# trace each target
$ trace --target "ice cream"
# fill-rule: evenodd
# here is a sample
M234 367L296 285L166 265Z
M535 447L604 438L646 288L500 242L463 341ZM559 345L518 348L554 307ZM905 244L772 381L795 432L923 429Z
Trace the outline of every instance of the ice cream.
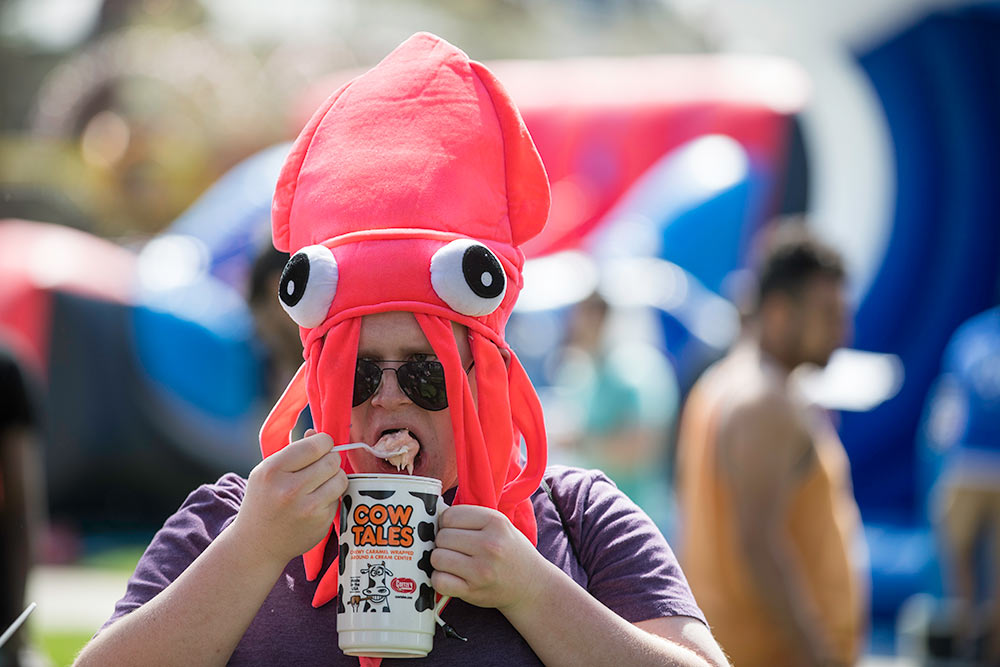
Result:
M405 467L409 475L413 473L413 462L419 450L420 445L408 430L402 429L384 433L374 446L374 454L386 460L400 471Z

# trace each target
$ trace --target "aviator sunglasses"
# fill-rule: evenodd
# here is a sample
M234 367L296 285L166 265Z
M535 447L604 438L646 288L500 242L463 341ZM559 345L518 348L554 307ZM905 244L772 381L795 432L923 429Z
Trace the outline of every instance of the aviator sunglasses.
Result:
M384 371L394 371L399 385L406 396L416 405L428 411L440 411L448 406L443 365L439 361L433 360L410 361L390 360L375 361L367 359L358 359L356 364L353 393L353 406L358 406L373 396L379 388ZM379 364L399 363L399 367L384 367ZM474 365L474 361L465 372L468 373Z

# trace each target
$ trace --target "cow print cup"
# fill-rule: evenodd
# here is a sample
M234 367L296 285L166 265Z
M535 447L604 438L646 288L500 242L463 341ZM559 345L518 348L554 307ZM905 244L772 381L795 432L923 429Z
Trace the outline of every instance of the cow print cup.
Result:
M339 585L337 625L340 649L347 655L382 658L423 657L432 649L435 626L433 590L431 586L429 561L438 527L439 508L443 506L440 481L433 478L387 474L356 474L348 476L349 486L341 502Z

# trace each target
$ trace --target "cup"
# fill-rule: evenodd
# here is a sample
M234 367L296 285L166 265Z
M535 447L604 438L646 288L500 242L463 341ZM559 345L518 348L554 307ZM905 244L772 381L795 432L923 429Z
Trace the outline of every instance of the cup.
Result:
M440 481L434 478L389 474L352 474L340 506L339 579L337 622L340 649L347 655L384 658L423 657L432 649L436 622L434 612L435 594L432 587L430 557L438 527L439 507L443 506Z

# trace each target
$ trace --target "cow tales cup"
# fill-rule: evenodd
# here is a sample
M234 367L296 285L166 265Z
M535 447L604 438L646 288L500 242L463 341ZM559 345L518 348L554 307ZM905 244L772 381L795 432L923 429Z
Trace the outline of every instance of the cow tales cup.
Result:
M438 525L441 482L432 478L404 475L354 474L348 476L349 484L340 507L339 578L337 628L340 648L346 655L382 658L425 657L433 646L435 593L432 587L430 558Z

